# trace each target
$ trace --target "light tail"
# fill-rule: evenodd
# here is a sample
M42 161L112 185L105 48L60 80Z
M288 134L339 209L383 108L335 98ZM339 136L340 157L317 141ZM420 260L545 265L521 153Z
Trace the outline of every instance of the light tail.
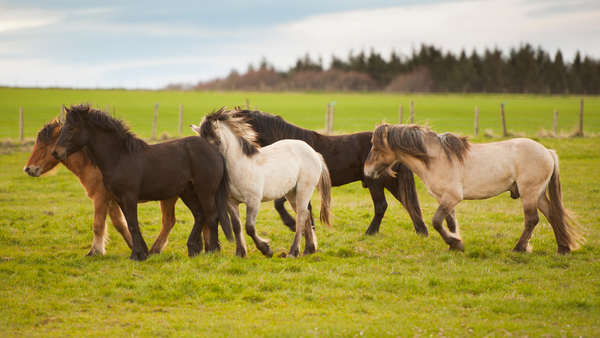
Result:
M321 154L318 154L321 162L321 176L317 187L321 200L320 221L330 227L332 226L330 220L332 216L330 209L331 207L331 182L329 172L325 162Z
M547 188L550 205L550 218L548 220L554 231L559 248L559 253L566 253L580 248L580 244L585 243L585 238L578 233L576 229L582 227L575 219L570 211L563 207L558 157L555 151L549 149L554 161L554 170Z

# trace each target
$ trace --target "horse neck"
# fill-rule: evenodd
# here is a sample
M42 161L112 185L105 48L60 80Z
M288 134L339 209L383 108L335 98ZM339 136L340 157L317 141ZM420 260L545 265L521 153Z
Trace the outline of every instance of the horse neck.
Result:
M249 157L244 153L236 135L228 128L230 127L223 126L221 132L222 137L226 135L228 145L227 149L223 154L226 160L227 165L232 171L239 167L244 165L240 164L249 161Z
M88 141L85 146L87 147L96 165L102 173L104 173L117 166L119 160L123 154L127 154L128 152L125 140L114 131L101 129L90 129L89 134Z
M425 134L423 136L424 146L429 157L429 167L424 162L417 158L400 152L396 152L397 159L417 175L427 185L431 177L433 169L439 165L440 161L444 161L446 158L440 143L436 136Z

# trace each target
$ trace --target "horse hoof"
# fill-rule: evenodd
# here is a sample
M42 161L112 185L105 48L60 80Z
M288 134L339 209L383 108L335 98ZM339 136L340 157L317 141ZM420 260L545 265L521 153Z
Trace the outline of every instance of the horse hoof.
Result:
M135 261L145 261L148 259L148 255L143 253L132 253L132 254L129 259Z
M236 256L241 258L245 258L247 257L247 253L246 250L236 250L236 254L235 254Z
M428 237L428 232L427 228L421 228L423 229L418 229L417 228L416 233L419 235L423 237Z
M374 229L368 228L366 232L364 233L367 235L372 236L378 234L378 229Z
M297 258L296 256L290 253L289 252L286 256L286 258L288 258L292 259Z
M571 251L570 247L566 246L559 246L557 252L557 254L562 255L571 253Z
M266 257L271 258L272 258L273 254L273 250L272 250L269 245L267 248L268 249L266 253L264 251L263 253Z
M515 247L512 251L512 252L521 253L531 253L532 251L532 247L529 243L525 248L517 247Z
M451 244L449 250L451 251L455 251L464 252L465 247L462 241L459 240Z
M310 254L314 254L316 253L316 249L313 247L306 247L302 255L303 256L309 255Z

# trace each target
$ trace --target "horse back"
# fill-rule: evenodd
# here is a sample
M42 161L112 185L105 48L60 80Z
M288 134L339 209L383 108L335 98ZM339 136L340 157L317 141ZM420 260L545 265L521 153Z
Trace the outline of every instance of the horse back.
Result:
M323 156L329 170L332 181L332 186L339 186L364 179L363 167L372 145L371 142L372 132L361 132L352 134L335 136L319 135L315 138L314 145L314 149Z

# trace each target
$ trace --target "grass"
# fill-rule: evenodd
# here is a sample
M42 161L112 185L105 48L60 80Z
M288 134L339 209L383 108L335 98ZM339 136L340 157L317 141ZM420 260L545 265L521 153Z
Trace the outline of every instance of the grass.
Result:
M261 256L249 239L248 259L234 258L235 245L224 240L222 253L188 258L185 244L194 219L180 202L177 206L178 222L163 253L142 263L128 261L130 251L112 228L106 256L85 257L92 239L92 204L74 176L63 167L51 176L32 179L21 171L29 154L22 151L0 157L0 328L3 336L247 336L438 337L542 337L596 337L600 331L600 214L597 206L600 194L600 139L539 139L546 147L556 149L560 155L564 201L586 228L587 245L569 255L557 256L554 235L543 215L532 240L533 254L510 253L522 231L523 216L520 204L505 194L485 201L466 201L457 206L457 216L466 247L465 253L448 252L441 238L430 226L436 203L417 179L424 216L431 233L427 239L415 235L408 215L388 193L389 206L378 236L363 235L374 213L368 192L357 182L333 190L334 229L318 225L319 251L315 255L294 260L281 258L278 254L287 251L293 236L279 221L271 203L264 203L258 217L258 231L271 240L276 254L271 260ZM31 90L31 106L59 103L69 95L73 101L96 100L102 108L104 97L132 105L141 96L148 95L148 117L152 115L153 94L166 106L166 97L194 97L201 113L194 117L191 107L187 116L192 124L215 106L241 104L246 95L266 110L285 116L297 124L322 129L322 104L313 102L337 99L336 123L343 113L341 96L367 107L369 99L376 112L391 110L388 121L394 116L394 105L409 96L339 94L149 93ZM156 201L139 206L139 218L146 241L152 242L160 229L160 211ZM421 96L417 99L436 107L455 106L469 116L474 96ZM431 118L438 131L460 131L472 124L440 119L444 114L436 111ZM357 127L339 127L343 131L367 130L382 117L370 112ZM521 101L523 107L546 104L543 97L513 96L507 107ZM132 113L125 118L134 122L134 132L149 137L148 128L140 125L144 119ZM57 114L39 114L38 130L44 121ZM558 102L577 102L576 98L549 98ZM480 96L493 104L500 96ZM8 101L0 100L3 117ZM461 110L458 102L468 102ZM359 108L353 114L361 116Z

